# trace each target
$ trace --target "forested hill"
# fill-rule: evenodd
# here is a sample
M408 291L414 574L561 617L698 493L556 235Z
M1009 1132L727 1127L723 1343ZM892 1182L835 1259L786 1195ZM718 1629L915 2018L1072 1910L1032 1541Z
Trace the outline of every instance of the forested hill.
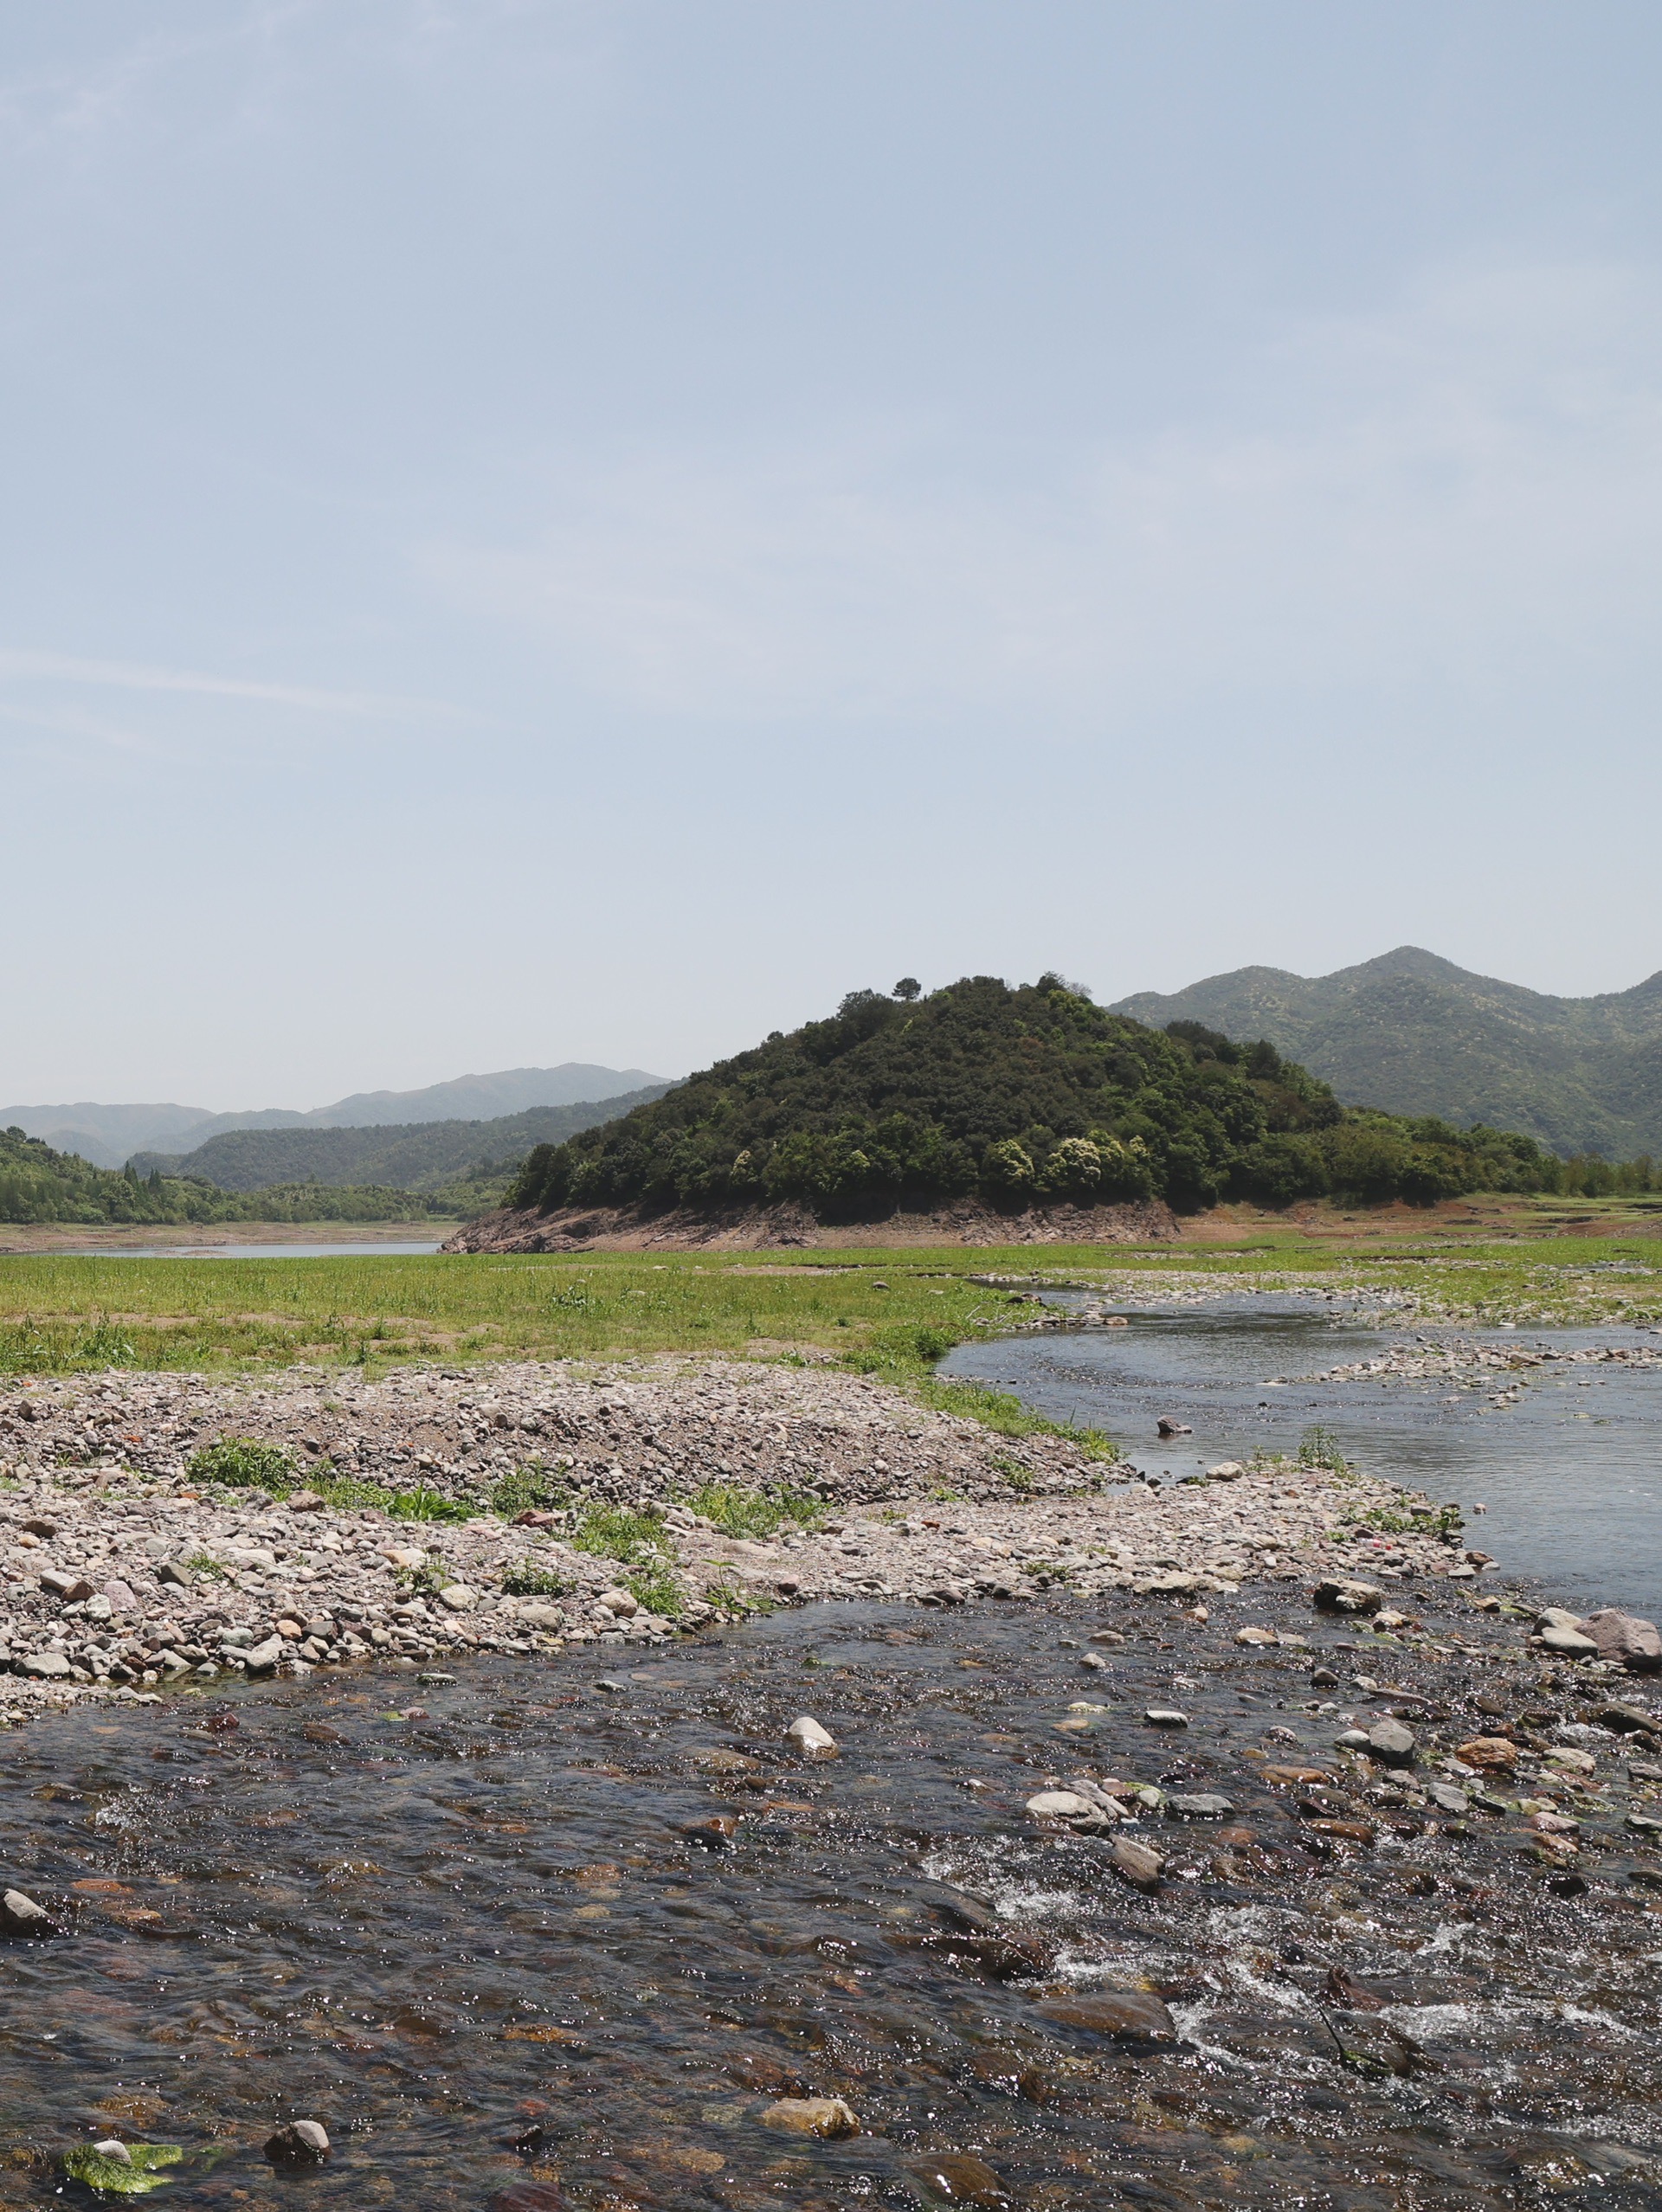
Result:
M1482 1122L1522 1130L1561 1154L1594 1153L1612 1161L1662 1153L1662 972L1625 991L1579 999L1556 997L1474 974L1420 948L1403 947L1359 965L1313 979L1269 968L1249 967L1206 979L1173 994L1142 993L1121 1001L1114 1010L1153 1025L1193 1020L1234 1035L1263 1035L1330 1083L1343 1100L1409 1115L1435 1114L1462 1126Z
M869 990L852 993L835 1013L693 1076L653 1103L530 1155L512 1203L545 1211L573 1204L711 1210L798 1200L821 1219L865 1219L970 1196L1011 1211L1035 1202L1109 1202L1156 1196L1188 1211L1235 1195L1277 1204L1330 1191L1370 1200L1401 1197L1426 1201L1469 1190L1551 1187L1556 1165L1529 1139L1342 1109L1330 1089L1264 1042L1244 1046L1193 1025L1170 1033L1105 1011L1053 975L1015 989L996 978L970 977L920 999L908 984L891 998Z
M16 1224L164 1225L249 1220L293 1222L410 1220L454 1215L454 1202L390 1189L294 1187L265 1190L255 1195L229 1193L203 1183L96 1167L74 1154L61 1154L15 1126L0 1132L0 1222Z
M462 1177L483 1181L494 1172L499 1181L516 1169L537 1143L554 1143L662 1095L668 1086L660 1082L605 1101L537 1108L497 1118L345 1128L284 1128L225 1132L185 1154L135 1154L132 1164L138 1174L197 1179L230 1191L248 1192L279 1185L313 1183L327 1186L372 1185L417 1192L436 1192L455 1186Z

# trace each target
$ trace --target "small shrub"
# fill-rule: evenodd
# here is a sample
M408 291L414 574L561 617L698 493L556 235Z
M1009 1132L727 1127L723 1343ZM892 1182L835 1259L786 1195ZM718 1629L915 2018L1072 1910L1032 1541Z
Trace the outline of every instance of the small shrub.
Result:
M613 1559L627 1565L650 1562L660 1548L662 1534L661 1518L657 1513L596 1506L585 1510L570 1540L574 1547L589 1554Z
M505 1594L516 1597L557 1597L566 1595L573 1586L570 1579L527 1559L508 1569L502 1577L500 1586Z
M188 1557L184 1563L186 1568L197 1578L216 1581L224 1581L229 1579L225 1568L204 1551Z
M297 1487L294 1463L285 1448L260 1438L222 1437L195 1452L186 1464L186 1473L194 1482L216 1483L226 1488L261 1489L280 1497Z

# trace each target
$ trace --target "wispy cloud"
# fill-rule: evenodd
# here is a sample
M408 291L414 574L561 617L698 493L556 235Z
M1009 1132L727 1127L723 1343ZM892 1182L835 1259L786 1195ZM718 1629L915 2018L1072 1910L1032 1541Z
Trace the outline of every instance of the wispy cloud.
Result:
M573 464L545 530L527 543L430 543L416 556L430 587L453 603L539 637L583 685L664 712L729 717L1031 710L1089 718L1158 712L1205 696L1425 681L1501 691L1530 684L1545 659L1649 666L1662 563L1662 383L1655 369L1662 304L1650 279L1625 269L1581 267L1446 270L1388 312L1299 324L1246 369L1223 427L1195 420L1052 450L1013 492L995 483L970 434L944 473L938 425L911 450L891 436L828 438L789 451L665 452L601 471Z
M357 691L347 691L225 676L216 673L77 657L0 646L0 684L10 679L113 688L129 691L190 694L284 706L308 713L374 717L414 714L450 716L456 711L423 700Z

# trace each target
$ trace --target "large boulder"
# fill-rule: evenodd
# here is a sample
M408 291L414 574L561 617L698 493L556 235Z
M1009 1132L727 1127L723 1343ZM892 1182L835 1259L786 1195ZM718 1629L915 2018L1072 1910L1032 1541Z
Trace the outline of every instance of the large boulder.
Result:
M1632 1672L1662 1670L1662 1636L1654 1623L1614 1608L1604 1608L1576 1624L1581 1635L1593 1642L1603 1659L1617 1661Z

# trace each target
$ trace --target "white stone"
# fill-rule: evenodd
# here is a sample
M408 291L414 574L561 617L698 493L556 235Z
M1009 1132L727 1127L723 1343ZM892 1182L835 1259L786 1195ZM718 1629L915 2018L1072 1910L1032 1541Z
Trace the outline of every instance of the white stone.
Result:
M825 1758L837 1755L838 1746L834 1739L817 1720L805 1714L794 1721L787 1731L788 1737L805 1756L811 1758Z
M1034 1818L1088 1819L1094 1815L1099 1817L1098 1809L1085 1797L1072 1791L1058 1789L1040 1791L1026 1802L1025 1810Z

